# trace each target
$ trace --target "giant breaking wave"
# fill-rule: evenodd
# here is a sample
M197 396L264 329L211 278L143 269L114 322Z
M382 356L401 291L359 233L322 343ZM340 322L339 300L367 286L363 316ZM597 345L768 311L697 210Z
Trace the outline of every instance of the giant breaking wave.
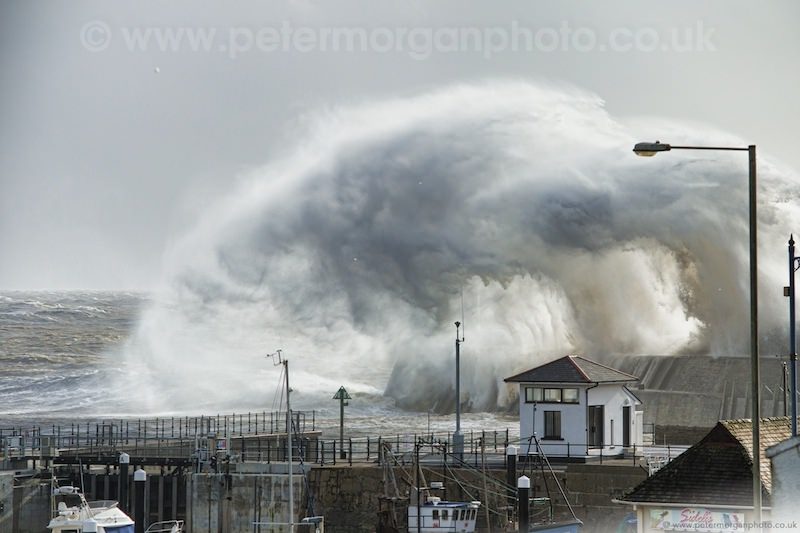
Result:
M636 158L631 151L634 141L659 139L677 144L747 144L729 134L708 128L659 120L621 121L610 116L599 97L571 87L515 82L452 86L423 95L318 112L297 138L292 152L247 177L246 184L206 211L196 227L183 236L169 253L163 287L124 350L129 361L139 369L143 391L137 399L154 408L218 405L260 405L275 385L265 354L279 347L290 357L293 387L305 404L327 403L339 385L378 401L385 395L408 407L426 409L452 405L454 320L466 319L466 341L463 346L462 392L471 409L494 409L512 400L501 379L552 356L577 351L598 359L608 354L748 353L747 156L740 153L674 152L651 159ZM799 214L797 176L760 158L760 265L762 329L766 349L780 350L785 302L780 293L786 275L785 242Z

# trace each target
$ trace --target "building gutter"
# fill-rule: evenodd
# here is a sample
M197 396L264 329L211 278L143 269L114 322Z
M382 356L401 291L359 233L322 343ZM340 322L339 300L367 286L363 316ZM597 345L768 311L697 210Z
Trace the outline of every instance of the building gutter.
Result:
M585 388L585 417L586 421L585 426L585 430L586 456L589 456L589 410L588 394L589 390L598 387L599 383L595 382L592 386Z

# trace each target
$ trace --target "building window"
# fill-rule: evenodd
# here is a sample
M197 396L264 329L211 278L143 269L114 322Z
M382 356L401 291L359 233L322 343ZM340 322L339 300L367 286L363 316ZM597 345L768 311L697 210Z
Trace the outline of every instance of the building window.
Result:
M561 439L561 411L544 411L544 439Z
M579 396L577 388L566 388L562 390L562 399L563 403L579 403Z
M575 404L579 403L579 388L545 388L528 386L524 388L525 403L568 403Z
M447 521L449 520L448 511L446 509L442 511L442 519L443 521Z
M544 391L544 402L555 402L557 403L562 401L562 393L561 395L562 390L558 388L545 388Z
M543 402L543 389L536 387L525 387L525 402L530 403Z

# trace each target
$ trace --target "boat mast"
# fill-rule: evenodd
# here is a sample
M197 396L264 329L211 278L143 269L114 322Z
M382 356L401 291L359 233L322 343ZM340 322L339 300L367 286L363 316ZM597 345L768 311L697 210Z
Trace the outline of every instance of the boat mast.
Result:
M289 493L288 496L288 508L289 517L287 522L290 533L294 533L294 508L293 485L293 449L292 426L292 414L290 400L290 393L288 359L282 358L282 350L278 349L274 354L269 354L268 357L276 357L275 365L282 364L284 368L286 395L286 427L287 437L286 441L287 445L286 452L287 461Z
M290 533L294 533L294 512L293 489L293 448L292 425L292 413L290 403L290 393L288 360L284 359L283 361L285 376L286 397L287 411L287 451L288 473L289 497L289 529ZM280 349L278 352L280 357Z

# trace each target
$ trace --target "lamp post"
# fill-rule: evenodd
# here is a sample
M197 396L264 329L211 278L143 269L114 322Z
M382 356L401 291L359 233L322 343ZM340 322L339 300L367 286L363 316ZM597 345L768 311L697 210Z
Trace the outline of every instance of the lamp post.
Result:
M456 397L455 402L456 406L456 429L453 435L453 452L458 461L463 460L464 438L461 432L460 379L460 344L464 341L463 337L459 335L460 322L456 321L455 358L456 365L455 380L455 389Z
M790 346L789 350L790 360L791 417L791 432L793 437L797 435L797 355L796 346L795 291L795 272L800 264L800 257L795 256L795 242L792 234L788 243L789 257L789 275L790 283L787 289L789 300L789 318Z
M348 405L347 399L348 400L352 398L343 386L340 387L333 397L334 400L339 400L340 406L340 459L346 459L346 452L344 446L343 430L344 424L343 422L344 418L344 406Z
M690 146L679 146L657 142L645 142L636 144L633 150L639 156L653 156L657 153L673 150L742 151L748 152L749 170L749 248L750 270L750 330L751 364L752 426L753 486L753 493L754 521L759 524L762 518L760 436L760 382L758 336L758 313L757 252L757 184L756 161L756 146L738 147Z

